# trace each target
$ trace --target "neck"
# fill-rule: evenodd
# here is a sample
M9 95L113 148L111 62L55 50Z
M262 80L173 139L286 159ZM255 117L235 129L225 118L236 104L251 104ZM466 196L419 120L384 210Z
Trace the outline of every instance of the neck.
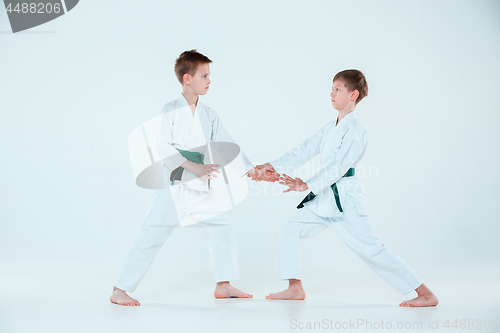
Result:
M345 116L354 111L354 107L351 109L338 110L338 116L337 125Z
M188 89L184 88L182 94L185 98L188 103L188 105L193 106L191 105L196 106L197 104L198 99L198 95L197 95Z

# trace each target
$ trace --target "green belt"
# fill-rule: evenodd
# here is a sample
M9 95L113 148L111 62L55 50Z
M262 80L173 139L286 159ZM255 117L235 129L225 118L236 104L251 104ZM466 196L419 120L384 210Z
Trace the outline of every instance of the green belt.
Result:
M343 210L340 203L340 199L337 188L336 183L335 183L331 185L331 187L335 197L336 204L341 213ZM317 196L312 192L310 192L300 203L297 207L297 209L303 208L305 203L311 200ZM355 175L355 168L351 168L341 177L351 177Z
M183 157L190 161L194 163L200 164L204 164L204 155L198 152L193 152L180 149L176 148ZM182 178L182 174L185 168L179 167L172 171L170 178L172 186L175 180L181 180ZM210 190L210 178L208 181L208 187Z

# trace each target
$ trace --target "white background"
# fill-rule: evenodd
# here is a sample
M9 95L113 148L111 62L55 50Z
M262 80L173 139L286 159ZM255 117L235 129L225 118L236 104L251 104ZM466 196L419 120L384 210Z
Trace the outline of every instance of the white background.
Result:
M0 277L4 294L15 298L16 292L31 286L34 293L64 285L68 292L91 284L102 291L99 301L105 303L122 261L146 213L150 192L135 186L127 151L127 137L136 126L158 115L163 105L179 95L181 88L173 72L174 61L182 51L195 48L212 59L210 92L200 100L215 109L226 127L255 165L273 159L293 148L337 116L330 103L331 81L336 72L352 67L363 71L367 78L370 94L356 107L356 116L369 131L370 141L361 165L378 171L359 180L365 185L370 215L379 235L395 254L403 258L429 287L437 292L451 283L460 288L464 276L453 272L469 272L469 282L481 290L475 271L497 279L500 267L498 238L500 226L497 210L500 191L499 152L500 2L481 1L309 1L305 2L81 1L72 11L57 19L21 33L12 34L6 13L0 9L0 224ZM283 187L260 183L251 185L249 197L231 212L237 226L240 280L234 285L261 297L286 285L278 280L278 228L293 212L305 193L278 195ZM373 289L382 290L378 298L401 296L365 266L338 238L332 229L301 243L301 259L305 289L335 297L335 289L327 289L343 275L342 288L353 297ZM213 285L206 238L200 229L177 229L162 248L137 292L146 286L162 287L160 294L199 287L200 297L210 297ZM39 282L50 276L61 278L52 285ZM301 171L309 177L317 159ZM71 271L76 280L60 277Z

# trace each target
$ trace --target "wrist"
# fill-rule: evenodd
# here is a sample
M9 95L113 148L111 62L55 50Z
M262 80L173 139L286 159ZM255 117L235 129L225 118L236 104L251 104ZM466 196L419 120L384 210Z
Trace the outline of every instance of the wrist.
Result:
M276 172L275 168L268 162L262 165L263 168L267 168L272 170L272 172Z
M190 171L191 171L193 163L194 162L192 162L188 160L187 160L181 164L180 167L181 167Z

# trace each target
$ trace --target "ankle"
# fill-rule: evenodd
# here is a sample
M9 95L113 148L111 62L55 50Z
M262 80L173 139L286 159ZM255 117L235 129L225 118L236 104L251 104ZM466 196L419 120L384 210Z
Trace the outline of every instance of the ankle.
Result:
M433 295L432 291L426 286L422 283L415 291L417 292L418 296L429 296Z

